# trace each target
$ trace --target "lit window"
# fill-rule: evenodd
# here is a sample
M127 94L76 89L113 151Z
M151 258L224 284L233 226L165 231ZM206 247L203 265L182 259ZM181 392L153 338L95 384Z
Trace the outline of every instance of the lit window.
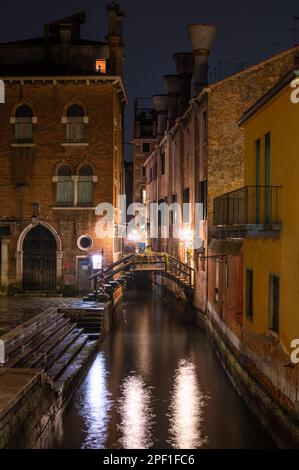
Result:
M106 59L100 59L96 60L96 71L100 73L105 74L107 73L107 64Z

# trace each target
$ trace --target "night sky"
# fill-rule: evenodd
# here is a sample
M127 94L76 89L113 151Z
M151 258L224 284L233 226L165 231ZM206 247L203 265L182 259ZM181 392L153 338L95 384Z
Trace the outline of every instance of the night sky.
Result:
M294 0L285 0L275 3L271 0L252 0L245 5L239 0L209 0L205 2L197 0L120 0L118 2L128 15L125 21L125 38L127 59L125 70L125 80L130 102L126 111L126 143L130 140L132 133L133 101L135 97L150 97L154 94L164 92L162 75L175 72L172 56L174 52L191 51L185 26L192 23L212 23L217 26L218 32L210 59L210 70L214 69L218 62L253 64L292 45L293 40L292 33L294 15L299 16L299 3ZM107 31L106 0L53 0L45 2L38 0L13 0L9 2L1 2L0 27L0 42L28 38L43 35L43 25L64 16L83 10L87 11L87 23L82 27L84 39L104 40ZM130 156L130 146L127 146L126 156ZM235 69L237 65L226 65L226 67ZM299 43L299 32L295 41Z

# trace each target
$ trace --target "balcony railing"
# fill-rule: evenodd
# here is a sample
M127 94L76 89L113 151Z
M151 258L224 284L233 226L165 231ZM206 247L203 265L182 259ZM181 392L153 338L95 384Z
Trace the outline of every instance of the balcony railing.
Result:
M274 226L279 226L281 222L280 217L280 202L279 197L281 186L247 186L223 195L214 199L214 227L243 228L251 228L249 226L267 226L267 230Z

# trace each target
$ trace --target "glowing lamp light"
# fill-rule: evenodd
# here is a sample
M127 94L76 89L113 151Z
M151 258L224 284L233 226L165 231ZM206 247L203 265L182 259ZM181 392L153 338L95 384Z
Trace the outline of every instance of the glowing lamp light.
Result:
M137 229L132 229L131 233L128 235L128 239L131 241L138 242L141 238L141 237Z
M101 269L102 267L102 255L100 255L96 254L98 255L93 255L92 257L93 269Z
M180 239L186 242L192 242L194 237L194 233L193 230L187 229L183 229L180 233Z

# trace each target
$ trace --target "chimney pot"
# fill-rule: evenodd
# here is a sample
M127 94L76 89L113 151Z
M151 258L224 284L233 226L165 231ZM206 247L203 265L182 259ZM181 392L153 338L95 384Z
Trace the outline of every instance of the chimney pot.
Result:
M180 90L180 79L178 75L165 75L164 80L165 86L168 93L168 128L171 128L178 114L178 102Z
M180 79L180 90L178 107L179 111L179 115L182 115L188 106L189 101L191 96L191 80L194 70L194 54L189 52L183 52L172 55L175 63L176 69Z
M187 26L187 29L191 45L193 50L195 63L194 69L193 80L193 95L196 96L202 89L207 83L208 67L208 57L215 38L216 32L216 28L214 25L204 24L195 24Z
M157 131L158 139L162 137L166 129L167 125L168 101L168 95L164 94L160 94L162 95L155 95L152 97L155 109L156 109L157 113Z

